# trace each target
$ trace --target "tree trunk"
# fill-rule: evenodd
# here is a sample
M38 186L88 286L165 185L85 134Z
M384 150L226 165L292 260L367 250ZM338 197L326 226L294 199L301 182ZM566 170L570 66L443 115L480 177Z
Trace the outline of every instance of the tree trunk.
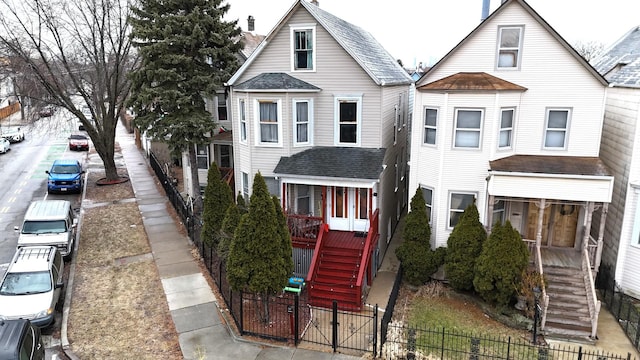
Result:
M195 145L189 143L188 147L189 161L189 167L191 174L191 195L193 199L193 212L196 217L201 217L202 213L203 205L202 197L200 193L200 187L198 175L198 166L196 158L196 154Z
M104 163L105 175L107 181L114 181L120 178L117 169L114 158L115 150L115 128L117 124L117 119L112 119L109 125L113 124L113 126L109 126L104 129L90 128L90 124L85 124L93 142L94 148Z

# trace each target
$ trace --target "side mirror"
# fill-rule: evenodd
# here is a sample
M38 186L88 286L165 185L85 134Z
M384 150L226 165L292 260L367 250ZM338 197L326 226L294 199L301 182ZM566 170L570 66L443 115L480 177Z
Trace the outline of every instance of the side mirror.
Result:
M14 226L14 230L17 231L19 231L19 226Z
M63 283L56 283L55 286L55 288L61 288L63 287Z
M48 174L49 174L49 170L45 170L45 173Z

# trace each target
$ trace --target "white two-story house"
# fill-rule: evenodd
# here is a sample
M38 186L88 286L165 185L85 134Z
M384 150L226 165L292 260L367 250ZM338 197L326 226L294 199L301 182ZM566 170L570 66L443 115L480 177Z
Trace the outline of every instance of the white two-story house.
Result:
M495 222L509 220L528 244L537 270L551 275L551 265L575 267L580 279L585 278L587 289L592 289L603 241L603 227L607 206L612 196L613 176L599 157L599 152L607 82L537 13L523 0L506 0L499 7L417 81L411 139L409 193L422 188L432 230L432 247L446 246L448 238L466 207L475 201L482 221L488 232ZM593 292L587 291L584 308L590 321L584 325L586 335L594 336L599 306ZM560 302L560 295L545 292L543 324L550 330L554 311L565 311L554 307Z
M410 87L412 80L393 57L366 31L321 9L317 3L297 0L237 72L228 82L233 128L235 189L249 199L254 176L260 171L273 195L278 196L287 215L294 245L296 275L306 277L312 301L335 300L344 308L359 308L406 203L406 161Z

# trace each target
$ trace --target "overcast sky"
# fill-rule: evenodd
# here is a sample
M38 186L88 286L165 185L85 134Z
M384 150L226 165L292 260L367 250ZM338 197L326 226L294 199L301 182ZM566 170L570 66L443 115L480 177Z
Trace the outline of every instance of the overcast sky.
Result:
M321 8L371 33L394 58L402 60L405 65L409 67L421 62L431 64L444 55L479 24L482 13L482 0L317 0ZM614 42L635 26L640 26L640 2L636 0L530 0L526 1L569 43L596 41L607 46ZM238 24L243 30L247 30L247 19L250 14L255 18L255 32L266 35L294 4L296 0L227 0L230 9L225 18L229 20L239 19ZM500 0L491 0L490 11L494 10L500 5Z

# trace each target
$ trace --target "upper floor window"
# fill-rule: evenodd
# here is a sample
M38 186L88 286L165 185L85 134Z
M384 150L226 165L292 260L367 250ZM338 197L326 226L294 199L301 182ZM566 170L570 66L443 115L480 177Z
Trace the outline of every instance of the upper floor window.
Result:
M428 223L432 224L431 223L432 219L433 194L433 190L431 188L423 187L421 186L422 195L425 202Z
M243 143L247 141L247 131L246 110L246 106L245 99L239 99L239 110L238 108L239 115L240 137L240 142L244 142Z
M346 145L359 145L360 143L361 106L361 97L346 97L344 98L336 98L336 124L337 144Z
M570 109L547 109L546 116L545 129L544 148L549 149L565 149L567 145L567 139L570 116Z
M498 38L497 69L516 69L520 67L520 60L522 48L523 27L519 26L517 27L500 27L498 31Z
M217 99L217 106L218 120L220 121L224 121L228 120L227 109L227 105L226 101L227 97L225 93L220 93L216 95Z
M312 125L311 121L312 107L311 100L293 100L294 138L294 144L299 145L311 144L311 131Z
M292 28L291 40L292 42L292 70L315 70L315 56L314 52L315 46L315 26L308 26L301 28Z
M483 111L479 109L456 109L455 116L455 132L454 147L459 148L479 148L480 145Z
M281 143L280 111L279 100L258 100L258 124L259 128L258 143L262 145L280 145Z
M424 133L423 144L434 145L436 144L437 122L438 110L434 108L425 108L424 127Z
M474 203L476 195L475 193L450 193L449 206L449 228L454 228L457 224L461 216L464 212L466 208L470 205Z
M209 169L210 160L209 159L209 147L210 146L206 145L197 144L196 147L196 156L197 168L200 169Z
M399 131L399 108L397 104L395 107L395 119L393 133L393 144L395 145L397 141L397 131Z
M499 136L499 148L503 149L512 147L513 126L515 109L501 109L501 118Z

